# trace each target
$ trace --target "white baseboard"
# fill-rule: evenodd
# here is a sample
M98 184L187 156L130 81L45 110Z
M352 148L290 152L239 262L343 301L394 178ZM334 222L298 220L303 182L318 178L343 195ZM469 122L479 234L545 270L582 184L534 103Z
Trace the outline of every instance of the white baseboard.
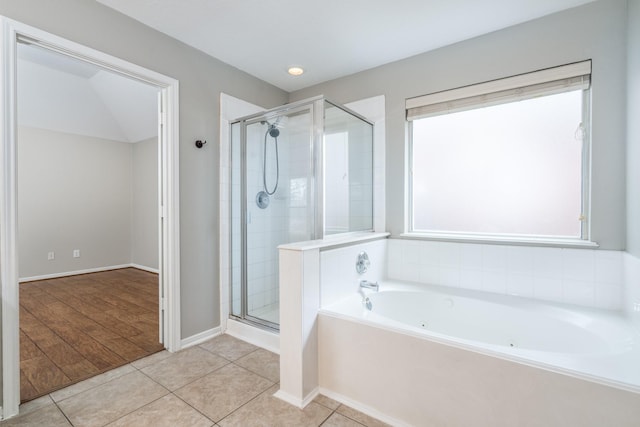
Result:
M68 272L55 273L46 275L28 277L19 279L19 283L58 278L92 273L127 268L134 268L153 273L158 274L160 270L148 267L133 263L130 264L125 264L112 266L92 268L90 269L80 270Z
M257 327L251 326L233 319L228 319L226 323L226 329L224 332L234 337L245 341L270 351L277 354L280 354L280 338L278 334L261 329Z
M132 267L132 264L123 264L120 265L101 267L87 269L68 272L55 273L51 274L21 278L19 279L19 283L58 278L70 276L86 274L119 269Z
M139 264L133 263L129 266L140 270L146 271L152 273L159 274L159 269L145 266Z
M288 403L301 409L303 409L317 397L320 393L320 389L316 387L316 388L303 399L299 399L285 392L280 389L273 395L276 397Z
M320 386L318 394L321 394L343 404L392 426L401 427L411 427L411 425L390 416L360 402L351 399L338 393L333 392Z
M221 327L217 327L210 329L194 335L181 340L181 349L183 349L197 345L217 336L222 334Z

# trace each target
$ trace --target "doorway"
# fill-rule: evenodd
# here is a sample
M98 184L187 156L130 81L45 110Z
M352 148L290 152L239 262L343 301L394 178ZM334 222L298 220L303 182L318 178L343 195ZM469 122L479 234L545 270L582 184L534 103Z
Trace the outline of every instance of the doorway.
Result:
M0 179L0 273L2 284L2 398L3 419L17 414L20 397L18 288L20 252L17 237L19 219L18 212L17 133L17 84L19 77L16 72L18 44L22 42L53 52L65 55L154 87L159 92L157 105L158 129L158 228L159 234L158 253L159 290L157 303L159 307L160 340L169 351L177 351L180 347L179 304L179 245L178 138L178 82L173 79L7 18L2 18L2 58L5 65L0 72L2 98L8 101L0 107L2 144L0 152L3 173Z
M18 41L17 85L18 231L20 326L21 402L27 401L161 350L158 266L158 92L157 88L39 46Z

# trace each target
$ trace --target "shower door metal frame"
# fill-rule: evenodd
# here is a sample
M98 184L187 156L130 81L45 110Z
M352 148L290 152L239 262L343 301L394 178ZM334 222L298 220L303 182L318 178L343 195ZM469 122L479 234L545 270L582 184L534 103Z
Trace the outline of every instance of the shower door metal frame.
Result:
M323 126L322 117L319 125L316 121L318 109L322 114L322 108L318 108L318 103L325 99L321 97L316 97L236 120L234 123L241 123L240 132L240 219L241 223L240 238L241 253L240 286L241 300L239 316L233 313L233 289L229 296L231 309L229 315L239 321L244 322L273 330L279 331L279 324L271 322L249 314L248 305L248 242L247 228L248 220L247 214L248 210L247 199L248 194L247 187L247 126L257 123L264 120L268 121L284 115L298 112L309 111L311 125L309 134L310 154L310 194L309 198L314 204L312 211L308 214L313 224L312 230L313 234L310 239L321 238L323 225L321 220L322 214L321 210L316 208L318 204L318 194L322 194L321 190L317 188L322 181L317 178L318 165L322 158L318 154L319 138L321 138ZM233 240L230 235L230 242L233 247Z
M279 325L248 314L248 276L247 267L248 263L247 238L247 149L247 126L263 120L272 120L279 116L300 111L309 110L311 119L310 142L310 194L308 199L314 203L313 210L309 214L313 223L311 240L324 238L324 181L322 160L323 156L323 145L325 113L325 102L373 126L371 121L353 110L331 101L320 95L265 111L240 118L230 123L230 128L235 124L240 123L240 188L240 219L241 223L240 238L240 255L241 259L240 274L240 286L241 300L239 316L233 313L233 290L232 277L230 277L229 308L229 316L240 322L273 330L279 330ZM230 254L233 254L233 227L229 226ZM229 218L233 218L233 198L231 198ZM232 272L233 256L229 257L229 271ZM233 147L230 151L231 160L230 164L233 168ZM351 234L353 232L346 232L339 235ZM373 169L373 155L372 157L372 171ZM233 194L232 187L229 194ZM229 186L233 185L232 179Z

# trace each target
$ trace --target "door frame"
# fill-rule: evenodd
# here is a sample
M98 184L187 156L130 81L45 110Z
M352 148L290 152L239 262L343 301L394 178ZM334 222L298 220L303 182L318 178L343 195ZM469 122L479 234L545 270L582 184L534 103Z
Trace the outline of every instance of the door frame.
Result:
M179 135L178 130L179 84L178 80L8 18L0 16L0 139L0 271L2 354L2 420L18 414L20 400L19 317L17 211L17 45L19 39L94 64L111 71L157 87L159 91L159 203L160 232L159 243L160 311L164 310L164 323L160 328L164 345L171 352L178 351L181 345L180 328L180 246L179 223Z

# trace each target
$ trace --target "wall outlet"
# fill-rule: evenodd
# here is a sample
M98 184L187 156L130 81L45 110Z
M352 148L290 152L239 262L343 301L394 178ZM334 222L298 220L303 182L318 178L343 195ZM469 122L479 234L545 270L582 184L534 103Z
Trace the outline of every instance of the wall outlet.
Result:
M54 260L55 258L55 254L52 250L51 252L48 252L47 256L47 260Z
M80 256L80 251L79 249L75 249L74 251L73 249L73 257L75 258L79 258Z

